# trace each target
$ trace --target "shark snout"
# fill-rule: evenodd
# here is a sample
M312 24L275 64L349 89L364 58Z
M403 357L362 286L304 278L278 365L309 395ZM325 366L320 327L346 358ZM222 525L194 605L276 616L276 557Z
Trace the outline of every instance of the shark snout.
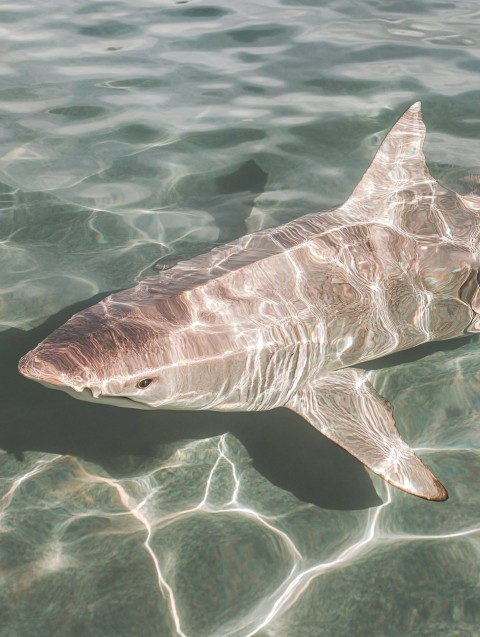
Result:
M37 355L35 351L30 351L19 360L18 369L21 374L30 379L40 381L48 380L49 383L60 384L60 380L57 378L58 373L53 364L47 362Z
M43 383L47 383L53 385L64 385L79 389L84 387L88 380L85 371L73 364L71 359L67 353L56 353L46 346L39 345L39 346L22 357L18 364L18 369L21 374L27 378Z

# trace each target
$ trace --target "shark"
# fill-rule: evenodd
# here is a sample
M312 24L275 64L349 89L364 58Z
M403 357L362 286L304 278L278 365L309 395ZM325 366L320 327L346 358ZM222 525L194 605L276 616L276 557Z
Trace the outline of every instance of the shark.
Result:
M309 214L277 227L258 231L148 277L132 288L113 293L97 304L74 315L19 361L19 370L24 376L82 399L135 408L246 411L285 407L295 412L393 486L424 499L442 501L449 497L445 488L398 433L391 404L376 391L361 363L431 341L453 338L480 332L480 198L473 193L462 195L444 188L430 175L423 151L425 130L419 101L403 114L384 139L373 160L349 199L336 209Z

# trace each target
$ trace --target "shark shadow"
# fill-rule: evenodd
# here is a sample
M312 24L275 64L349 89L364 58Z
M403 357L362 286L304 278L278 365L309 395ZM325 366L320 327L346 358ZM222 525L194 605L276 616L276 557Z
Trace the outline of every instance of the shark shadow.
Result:
M45 337L74 313L100 300L105 294L100 295L65 308L38 327L26 332L14 328L0 333L0 362L2 421L0 428L0 447L20 457L30 451L75 455L102 465L109 465L112 459L129 454L148 457L162 454L162 447L182 440L207 438L230 432L246 447L256 469L273 484L292 493L301 501L329 509L352 510L377 506L381 502L363 465L340 447L317 432L297 414L285 409L245 413L128 410L74 400L62 392L53 392L22 377L17 370L17 362L20 356Z

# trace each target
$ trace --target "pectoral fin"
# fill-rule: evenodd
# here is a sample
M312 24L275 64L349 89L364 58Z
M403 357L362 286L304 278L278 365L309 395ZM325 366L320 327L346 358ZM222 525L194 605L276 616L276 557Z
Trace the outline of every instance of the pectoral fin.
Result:
M296 394L286 406L298 413L325 435L348 451L374 472L396 487L414 495L431 500L446 500L448 495L444 487L401 438L396 428L391 405L377 393L368 380L365 372L357 369L350 368L334 372L313 382L306 388Z

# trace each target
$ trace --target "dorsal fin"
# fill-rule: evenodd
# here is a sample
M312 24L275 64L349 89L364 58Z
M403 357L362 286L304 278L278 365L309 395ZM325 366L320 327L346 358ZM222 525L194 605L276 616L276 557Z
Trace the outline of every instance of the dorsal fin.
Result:
M385 216L394 212L394 207L384 206L380 211L378 205L378 198L384 199L405 189L422 195L436 187L437 183L430 174L428 169L423 151L423 146L426 132L422 117L420 102L416 102L403 114L384 139L371 164L348 200L342 207L344 211L360 219Z

